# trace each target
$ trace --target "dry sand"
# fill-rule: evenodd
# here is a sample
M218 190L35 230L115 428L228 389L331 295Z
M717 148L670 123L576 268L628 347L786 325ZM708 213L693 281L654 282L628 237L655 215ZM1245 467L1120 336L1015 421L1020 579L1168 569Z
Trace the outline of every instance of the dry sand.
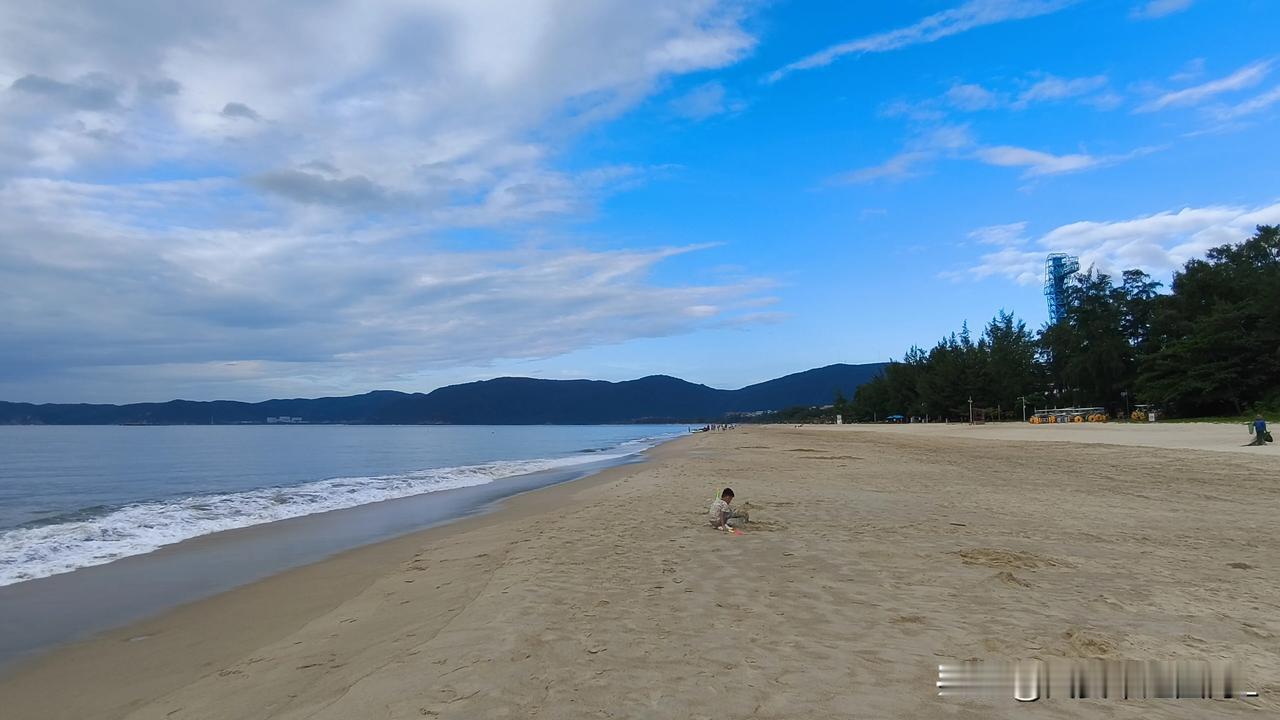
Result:
M1147 423L1101 424L1088 423L1043 425L1010 422L971 426L963 423L949 424L890 424L849 426L858 430L914 435L924 438L959 437L1007 442L1059 442L1125 445L1139 447L1245 453L1267 457L1277 455L1277 446L1249 446L1253 439L1247 424L1196 423L1151 424Z
M0 714L5 720L63 718L466 718L1153 718L1276 717L1280 705L1280 448L1242 452L1243 428L1218 451L1175 448L1203 442L1182 426L1088 428L1059 443L1073 428L955 428L753 427L687 438L659 449L651 462L517 498L495 514L365 548L242 588L52 654L0 681ZM1247 701L1052 701L1033 704L937 698L936 665L952 659L1050 657L1241 659L1263 697ZM754 518L741 537L713 531L702 519L707 504L722 485L732 485Z

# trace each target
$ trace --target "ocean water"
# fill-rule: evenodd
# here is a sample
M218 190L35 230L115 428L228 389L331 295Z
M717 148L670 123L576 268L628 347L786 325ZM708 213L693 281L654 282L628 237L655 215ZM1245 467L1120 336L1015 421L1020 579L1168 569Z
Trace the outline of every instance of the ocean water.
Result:
M685 432L684 426L283 426L64 427L52 426L0 426L0 587L147 553L167 545L216 532L441 491L496 483L530 473L623 459Z

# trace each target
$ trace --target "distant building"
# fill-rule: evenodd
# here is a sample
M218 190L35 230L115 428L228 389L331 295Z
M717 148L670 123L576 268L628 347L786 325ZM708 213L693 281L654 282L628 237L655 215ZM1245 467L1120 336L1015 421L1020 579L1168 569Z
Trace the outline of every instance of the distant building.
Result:
M302 417L280 416L274 417L267 417L265 421L269 424L301 424L305 422Z

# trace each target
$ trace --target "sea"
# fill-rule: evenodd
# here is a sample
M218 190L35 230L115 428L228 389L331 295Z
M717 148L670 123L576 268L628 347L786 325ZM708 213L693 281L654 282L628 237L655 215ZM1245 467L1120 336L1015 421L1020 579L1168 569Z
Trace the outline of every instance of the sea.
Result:
M688 431L683 425L555 426L359 426L285 424L229 426L0 426L0 674L13 669L23 659L334 554L492 509L512 495L580 478L619 464L642 461L642 452Z
M213 533L405 498L479 486L528 488L528 483L509 483L514 478L541 475L549 483L568 477L551 471L622 462L663 441L687 432L685 426L624 425L608 426L410 426L244 425L232 426L0 426L0 587L112 562ZM422 513L437 522L441 513Z

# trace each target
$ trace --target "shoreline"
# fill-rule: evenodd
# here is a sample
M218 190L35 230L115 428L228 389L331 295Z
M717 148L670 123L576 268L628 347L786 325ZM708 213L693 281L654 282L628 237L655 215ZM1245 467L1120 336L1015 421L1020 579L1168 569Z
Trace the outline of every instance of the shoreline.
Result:
M680 436L636 454L641 459L626 461L574 478L511 494L483 504L473 511L409 533L350 548L300 566L288 568L205 597L192 600L61 645L54 646L0 667L0 706L6 705L8 692L15 687L47 687L50 694L67 672L93 678L91 685L102 692L122 685L135 693L139 684L154 693L197 676L208 664L220 662L268 638L286 634L356 594L379 576L391 571L418 547L444 541L478 529L490 529L554 510L583 492L623 478L649 462L672 455L686 438ZM113 658L120 646L146 648L126 663L117 663ZM99 700L65 717L101 717ZM171 657L190 657L193 642L201 655L181 669L173 667ZM259 600L285 593L295 601L288 606ZM225 531L246 536L261 531L263 525ZM212 536L201 536L178 544L217 542ZM166 657L166 662L150 664L147 657ZM139 672L154 682L137 683ZM214 634L202 630L209 625L219 628ZM175 545L155 552L172 552ZM311 516L290 519L305 521Z
M0 616L0 677L25 661L91 637L254 582L346 552L494 511L506 499L588 477L603 471L644 461L643 452L620 458L511 476L478 485L430 492L240 527L192 537L144 553L0 587L0 604L7 608Z
M1226 703L1146 703L1113 709L1144 717L1226 717L1280 706L1278 569L1266 562L1280 550L1280 523L1269 510L1280 497L1273 481L1280 457L1106 444L1031 442L838 428L772 426L698 434L648 450L649 460L506 499L497 511L357 549L186 606L46 655L0 679L0 704L13 718L277 719L544 717L819 717L1022 718L1026 705L939 700L934 683L940 661L1009 657L1120 658L1223 657L1243 660L1260 698ZM733 486L753 517L744 536L717 533L704 522L707 498L723 485Z

